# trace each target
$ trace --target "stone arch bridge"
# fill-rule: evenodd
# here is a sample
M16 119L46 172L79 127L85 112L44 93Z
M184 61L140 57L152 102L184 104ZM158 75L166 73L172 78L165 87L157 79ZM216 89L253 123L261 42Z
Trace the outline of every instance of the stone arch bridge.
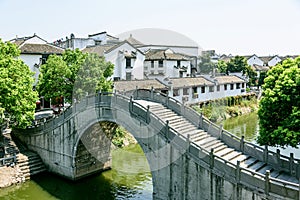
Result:
M293 154L289 157L281 155L280 151L274 152L251 143L246 142L243 138L238 138L177 101L163 94L150 90L136 90L131 98L113 93L100 93L94 96L90 96L68 109L59 116L36 126L20 131L16 130L15 134L32 150L38 153L49 171L70 179L75 180L110 167L111 162L110 151L110 138L101 129L97 122L106 121L114 122L124 127L134 136L145 153L152 173L153 191L153 199L296 199L300 199L299 188L300 160L294 159Z

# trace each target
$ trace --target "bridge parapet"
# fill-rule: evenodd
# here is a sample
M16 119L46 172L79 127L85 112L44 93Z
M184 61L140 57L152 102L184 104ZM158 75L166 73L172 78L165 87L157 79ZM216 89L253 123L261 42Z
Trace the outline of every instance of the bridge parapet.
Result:
M256 145L246 142L243 138L239 138L226 131L221 127L211 122L207 119L190 108L185 106L176 100L160 93L156 93L152 90L137 90L132 98L113 93L100 93L95 96L90 96L71 107L56 118L52 119L27 130L33 136L26 141L38 146L36 136L41 135L42 138L46 134L52 134L50 138L63 139L70 143L72 147L65 152L61 149L52 149L53 152L65 156L62 160L70 159L64 166L76 171L74 161L75 159L77 143L82 135L89 126L100 120L108 120L115 121L125 126L128 121L128 116L130 116L140 124L133 123L126 127L129 131L133 130L133 126L137 126L140 131L150 132L146 129L150 126L152 132L157 133L161 141L157 142L152 138L143 138L139 135L140 143L149 151L162 146L168 146L166 152L154 152L145 154L153 171L159 171L169 166L172 172L173 163L190 158L196 163L216 175L224 178L232 183L239 184L255 189L263 193L267 194L271 193L280 195L284 193L290 199L300 198L299 189L299 184L293 183L270 177L268 174L264 175L242 167L239 162L234 164L215 154L214 151L208 151L190 140L189 136L185 136L181 134L173 128L169 126L168 121L164 121L159 117L150 111L150 109L135 101L139 99L160 103L182 116L196 126L206 131L221 140L229 146L247 154L254 156L270 164L278 166L278 168L283 169L290 173L293 173L299 177L299 160L284 157L278 152L274 153ZM90 110L95 110L96 115L96 119L89 115ZM154 176L155 181L159 186L159 176ZM81 121L81 126L75 126L77 120ZM68 127L73 127L66 133L62 132ZM167 152L173 152L167 159ZM62 130L56 134L55 129ZM71 132L77 132L77 135L72 135ZM122 117L127 115L126 120Z

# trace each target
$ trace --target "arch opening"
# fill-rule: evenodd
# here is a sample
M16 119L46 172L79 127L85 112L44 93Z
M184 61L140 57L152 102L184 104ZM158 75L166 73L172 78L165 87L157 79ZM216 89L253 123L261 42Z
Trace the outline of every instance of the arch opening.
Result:
M75 161L76 177L79 179L94 174L98 174L106 170L110 170L110 175L108 178L117 185L124 188L125 192L133 193L137 192L152 195L153 189L153 184L152 173L150 169L150 165L145 154L146 148L143 143L139 143L138 139L125 128L115 122L109 121L99 121L86 128L77 143ZM122 149L118 147L123 146Z

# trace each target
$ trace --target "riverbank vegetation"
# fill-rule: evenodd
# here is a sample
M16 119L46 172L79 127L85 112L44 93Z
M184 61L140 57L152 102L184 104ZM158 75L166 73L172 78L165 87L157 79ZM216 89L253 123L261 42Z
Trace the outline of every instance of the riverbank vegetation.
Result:
M247 96L242 96L228 97L211 101L197 105L193 105L192 108L198 112L201 113L210 120L214 122L222 121L222 120L252 112L257 110L257 100L255 95L249 95Z

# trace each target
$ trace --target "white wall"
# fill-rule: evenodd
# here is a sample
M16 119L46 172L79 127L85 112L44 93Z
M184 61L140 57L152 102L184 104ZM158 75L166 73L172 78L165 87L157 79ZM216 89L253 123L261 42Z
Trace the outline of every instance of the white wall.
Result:
M25 43L32 44L46 44L47 42L43 40L36 36L33 37L25 41Z
M87 47L87 46L91 46L95 45L95 41L92 39L88 39L74 38L76 39L71 39L70 43L71 42L75 42L74 43L73 49L76 49L77 48L81 50Z
M248 65L253 66L255 64L260 66L264 66L262 65L264 64L262 60L255 55L251 57L247 60Z
M151 61L145 61L144 64L145 72L150 75L148 75L148 78L153 79L157 78L161 80L165 77L174 78L178 78L180 73L179 74L179 69L178 69L173 66L177 66L177 61L175 60L163 60L163 67L158 67L158 62L156 59L154 62L154 68L151 68ZM190 65L190 61L181 61L181 66L183 66L187 67L187 72L185 72L183 73L183 77L191 76L190 75L191 68ZM162 71L163 73L163 74L161 73Z
M274 66L278 63L282 61L278 56L273 57L268 63L268 66Z
M34 76L35 81L34 84L35 86L37 83L38 77L40 73L38 68L34 67L35 64L39 65L40 61L40 60L42 57L42 55L33 55L21 54L19 57L20 59L24 61L25 64L29 67L31 71L35 73Z
M128 43L124 43L124 44L120 46L112 51L105 54L105 59L108 61L112 62L115 66L113 77L120 77L121 81L126 79L126 72L131 72L132 74L132 79L143 79L144 77L144 69L143 65L145 57L143 54L138 51ZM132 58L131 63L131 64L133 68L131 69L126 69L126 61L124 53L122 53L126 51L129 52L136 52L136 58Z
M140 47L137 48L144 52L150 49L170 49L175 52L185 54L191 56L198 56L199 54L199 48L197 47L186 47L182 46L174 47L170 46L156 45L149 45Z
M226 97L235 96L246 94L246 83L244 84L244 88L242 88L242 83L240 83L240 89L237 89L236 84L237 83L233 83L234 86L232 91L230 88L230 84L227 84L227 89L225 92L224 88L224 84L220 85L220 89L221 90L217 91L217 85L211 86L215 88L213 92L208 91L210 86L197 86L197 92L198 96L197 98L193 98L193 87L188 87L188 95L183 95L183 88L179 88L179 96L177 96L173 97L173 91L169 91L169 96L174 98L181 102L190 104L211 100L218 99ZM205 93L201 93L201 87L205 87ZM183 102L182 99L188 97L187 101ZM244 89L243 93L242 89Z

